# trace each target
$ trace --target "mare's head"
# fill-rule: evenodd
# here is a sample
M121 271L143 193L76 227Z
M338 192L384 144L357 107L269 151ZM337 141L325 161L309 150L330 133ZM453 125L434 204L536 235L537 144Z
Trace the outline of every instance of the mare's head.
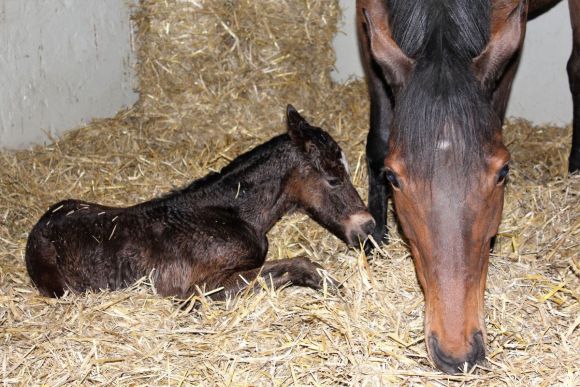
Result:
M376 66L380 69L393 96L393 115L384 167L386 183L391 185L397 217L411 248L419 281L425 294L425 340L430 357L441 370L452 374L471 367L485 357L484 294L491 238L497 233L501 218L509 157L501 135L501 120L493 105L493 93L506 68L517 56L524 34L526 15L526 1L497 0L492 7L489 0L460 0L424 1L390 0L387 7L384 0L361 0L357 15L365 22L367 40Z
M287 111L288 134L298 156L298 164L291 174L288 183L289 190L293 200L300 209L304 211L317 222L347 243L354 246L365 240L369 233L373 230L375 223L373 219L350 180L349 167L345 154L331 136L321 129L310 125L290 104Z

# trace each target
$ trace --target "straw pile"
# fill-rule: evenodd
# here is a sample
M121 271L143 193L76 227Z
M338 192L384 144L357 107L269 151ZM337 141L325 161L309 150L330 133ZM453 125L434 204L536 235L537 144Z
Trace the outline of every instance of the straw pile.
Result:
M0 379L6 384L191 384L244 385L429 383L436 386L456 382L476 385L489 384L576 385L580 379L580 177L569 177L564 173L571 128L534 127L524 122L510 122L505 131L514 162L496 253L492 256L486 298L489 363L467 375L450 377L435 370L427 359L423 333L423 298L408 249L400 239L391 217L392 243L375 252L370 267L360 252L346 249L342 243L301 214L284 218L270 234L269 260L305 254L321 264L346 285L343 296L296 288L275 292L267 289L222 303L206 301L199 310L186 312L156 295L146 279L125 291L66 296L59 300L40 297L29 281L22 259L28 231L50 203L70 196L112 205L126 205L145 200L219 168L240 153L284 130L283 113L285 104L294 103L314 123L326 127L342 145L349 158L355 184L366 198L364 153L368 108L365 86L360 80L346 85L334 85L328 76L334 60L330 44L339 12L337 2L318 0L162 1L142 0L135 19L139 27L141 99L135 108L69 133L48 146L26 151L0 153Z

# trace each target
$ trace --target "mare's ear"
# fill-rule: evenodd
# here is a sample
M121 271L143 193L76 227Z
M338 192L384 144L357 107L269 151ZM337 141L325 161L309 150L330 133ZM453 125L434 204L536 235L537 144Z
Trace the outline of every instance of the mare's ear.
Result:
M305 140L303 130L309 126L308 122L303 118L293 106L289 104L287 107L287 111L286 113L287 117L287 121L288 133L293 142L297 145L303 145Z
M475 76L480 82L483 90L487 93L492 93L511 61L520 50L524 39L526 26L528 5L526 0L515 0L510 1L498 1L494 2L491 18L491 34L489 42L480 55L473 59L472 65Z
M357 18L364 24L369 41L371 54L376 62L381 68L386 81L396 94L407 82L415 66L415 61L407 56L393 39L389 22L389 18L384 0L359 0L357 3Z

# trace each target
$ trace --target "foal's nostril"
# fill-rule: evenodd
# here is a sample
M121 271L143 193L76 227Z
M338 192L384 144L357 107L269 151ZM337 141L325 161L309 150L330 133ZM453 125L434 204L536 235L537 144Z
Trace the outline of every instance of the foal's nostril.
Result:
M370 234L373 232L376 225L376 223L374 219L370 219L369 221L364 224L361 228L365 236Z
M363 242L364 242L365 237L363 237L361 233L355 230L356 231L352 231L348 237L348 240L349 244L355 247L358 247L359 244Z
M471 350L466 355L459 357L455 357L444 352L441 348L437 337L433 335L429 339L429 344L431 357L436 366L445 373L451 374L455 374L470 370L474 365L484 360L485 358L485 345L482 333L478 332L473 335L471 343Z

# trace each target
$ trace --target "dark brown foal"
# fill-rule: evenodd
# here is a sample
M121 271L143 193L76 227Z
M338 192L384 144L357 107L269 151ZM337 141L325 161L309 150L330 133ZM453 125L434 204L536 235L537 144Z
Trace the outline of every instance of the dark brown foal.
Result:
M136 280L153 272L154 285L160 295L188 298L199 288L207 290L222 289L212 293L212 298L219 299L237 293L260 275L276 288L288 284L320 289L326 276L321 266L304 257L265 262L268 249L267 233L284 214L294 211L302 211L350 245L357 245L374 228L374 222L351 182L345 155L328 133L307 123L290 105L287 111L288 133L278 136L237 158L219 173L210 174L179 191L127 208L116 208L75 200L66 200L52 206L42 217L30 233L26 250L26 262L29 276L44 296L59 297L68 289L75 292L104 289L117 289L129 286Z

